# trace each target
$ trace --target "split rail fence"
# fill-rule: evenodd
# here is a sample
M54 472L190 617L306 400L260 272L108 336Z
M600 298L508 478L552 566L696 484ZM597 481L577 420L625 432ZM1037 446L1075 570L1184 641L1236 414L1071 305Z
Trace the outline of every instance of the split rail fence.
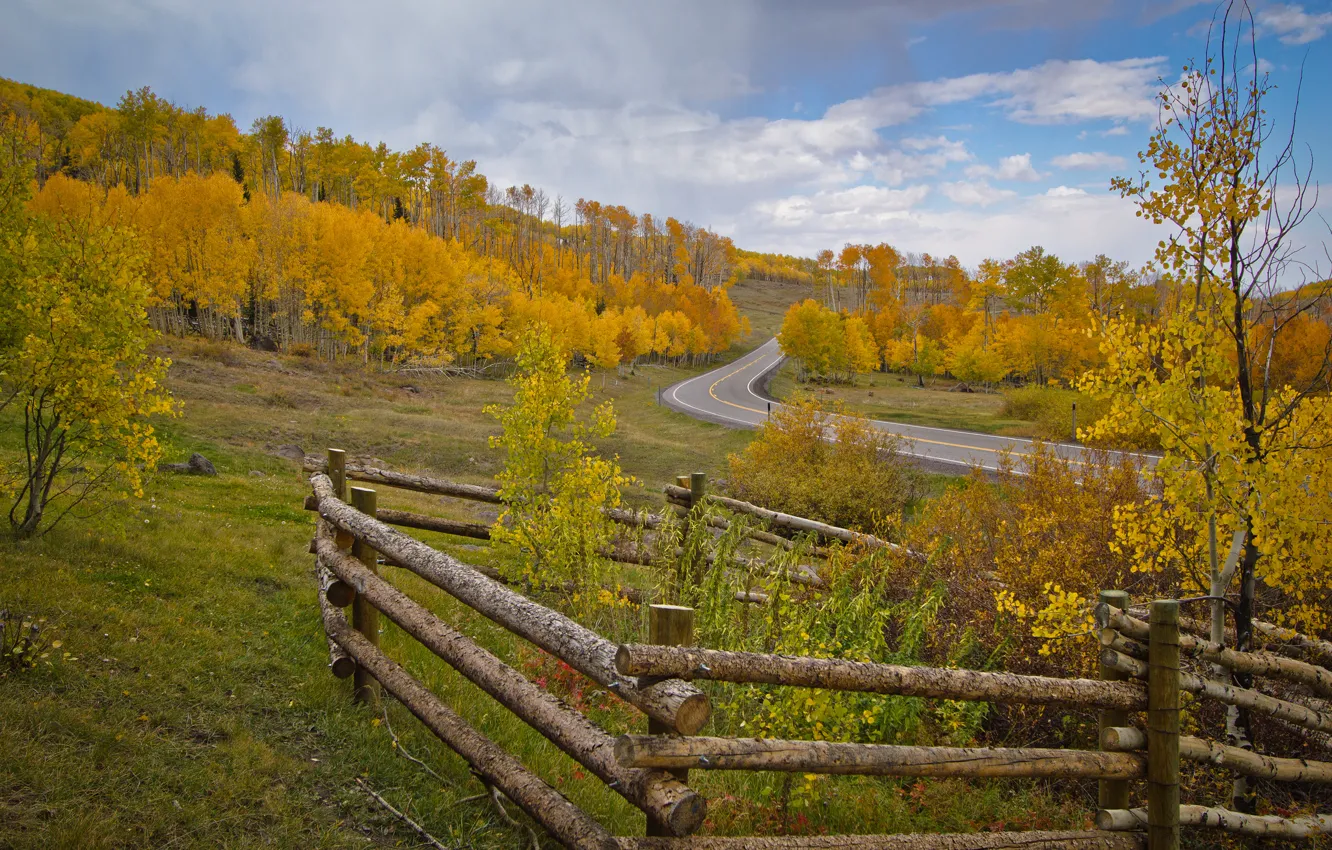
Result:
M1176 600L1153 601L1146 621L1131 616L1127 594L1104 591L1096 613L1102 628L1101 679L1072 679L725 651L692 647L692 609L652 605L648 644L618 645L509 588L495 574L467 565L407 535L393 526L488 540L485 526L379 507L375 490L346 486L349 479L449 497L501 504L497 489L347 464L344 452L330 449L326 459L306 458L312 490L305 506L319 515L312 544L333 675L353 678L353 699L372 702L381 686L466 761L483 781L501 791L565 847L640 850L748 848L1075 848L1171 850L1179 847L1181 826L1210 827L1236 833L1297 838L1332 830L1332 816L1279 818L1180 803L1180 759L1217 766L1248 776L1308 783L1332 783L1332 763L1269 756L1180 734L1181 692L1242 707L1314 733L1332 733L1332 713L1314 699L1307 705L1181 671L1181 657L1284 681L1332 697L1332 644L1280 634L1289 657L1272 652L1235 652L1183 632ZM706 816L707 801L688 785L689 770L734 770L928 777L1072 778L1098 780L1097 830L842 836L712 837L696 835ZM1100 711L1100 750L933 747L699 736L712 710L696 680L804 687L942 699L1059 706ZM453 711L380 649L378 619L382 614L647 815L646 837L617 837ZM558 658L646 716L648 733L612 736L400 591L378 573L379 563L410 571L506 629ZM706 478L698 473L666 488L667 500L695 520L724 528L727 520L689 509L706 501L763 520L769 530L750 529L749 536L774 546L791 547L790 534L811 533L824 542L886 548L888 541L706 493ZM641 528L660 527L662 516L613 510L612 520ZM1131 782L1146 780L1146 807L1131 806ZM1145 711L1144 729L1131 722ZM812 568L805 580L820 581Z

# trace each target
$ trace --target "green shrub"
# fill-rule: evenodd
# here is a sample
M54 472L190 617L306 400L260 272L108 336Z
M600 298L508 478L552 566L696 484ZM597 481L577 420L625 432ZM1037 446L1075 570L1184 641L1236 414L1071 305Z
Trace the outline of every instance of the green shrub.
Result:
M1100 419L1107 411L1106 403L1073 390L1037 385L1030 385L1009 390L1004 393L1004 403L998 415L1003 418L1024 420L1036 423L1038 436L1048 440L1069 441L1073 436L1073 405L1077 404L1077 424L1079 429L1087 427Z
M840 409L825 410L817 400L800 398L777 409L757 437L742 453L729 457L729 486L736 495L766 507L862 531L890 533L901 524L903 512L923 494L923 476L903 456L896 454L900 439L870 426L864 418L842 414ZM834 440L826 439L828 429L833 431Z

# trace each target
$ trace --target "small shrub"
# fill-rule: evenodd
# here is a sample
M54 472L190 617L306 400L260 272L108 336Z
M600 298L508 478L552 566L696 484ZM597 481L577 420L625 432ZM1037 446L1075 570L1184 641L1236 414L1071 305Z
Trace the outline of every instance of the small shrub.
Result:
M312 358L316 355L315 347L308 343L298 342L291 344L288 348L287 353L291 356L299 358Z
M896 452L901 439L871 427L864 418L842 414L840 408L825 409L818 401L806 397L778 408L755 440L740 454L729 457L730 488L740 497L774 509L868 532L891 532L900 524L903 511L920 498L924 477ZM824 439L830 426L836 440Z
M19 613L3 609L0 613L0 679L12 673L19 673L36 667L39 660L46 657L49 649L60 647L60 641L50 641L45 625L45 618L29 618Z
M1009 390L1004 393L1004 403L998 415L1005 418L1029 421L1037 424L1037 434L1040 438L1049 440L1068 441L1073 437L1073 405L1077 404L1077 424L1080 431L1104 417L1108 407L1105 402L1072 390L1043 386L1031 385Z

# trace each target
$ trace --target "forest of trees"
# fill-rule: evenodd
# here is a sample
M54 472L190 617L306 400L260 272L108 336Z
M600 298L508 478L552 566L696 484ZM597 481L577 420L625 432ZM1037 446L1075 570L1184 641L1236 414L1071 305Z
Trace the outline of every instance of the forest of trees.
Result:
M0 79L0 118L5 156L31 163L38 187L35 204L55 207L94 202L113 208L111 219L135 231L148 245L154 296L149 318L159 331L249 342L264 337L283 350L331 356L354 354L371 361L473 364L512 354L513 340L537 318L554 327L565 349L604 369L645 356L706 358L724 350L747 329L725 291L742 271L730 240L695 225L584 199L571 203L526 185L499 190L469 161L459 163L428 142L403 153L361 143L322 127L311 132L290 128L280 116L262 117L243 133L231 117L178 107L145 88L126 94L114 108Z
M1006 379L1070 384L1105 361L1100 343L1105 322L1124 318L1150 327L1174 311L1190 291L1166 276L1132 268L1103 254L1089 261L1069 263L1036 245L1008 260L985 259L974 272L963 268L955 257L903 254L888 245L847 245L838 254L826 249L817 257L814 286L820 300L810 299L789 309L780 332L783 352L798 360L801 378L840 381L883 368L919 375L947 375L967 383L992 384ZM1321 299L1309 310L1307 295L1323 288L1316 284L1269 298L1277 312L1287 303L1289 316L1265 366L1276 383L1306 386L1323 375L1321 354L1332 339L1332 305ZM792 263L778 265L769 261L772 278L808 272Z

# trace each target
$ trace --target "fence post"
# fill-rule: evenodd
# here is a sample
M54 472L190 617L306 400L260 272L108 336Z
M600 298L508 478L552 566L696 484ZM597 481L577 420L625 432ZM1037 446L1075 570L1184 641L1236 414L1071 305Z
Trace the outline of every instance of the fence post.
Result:
M1098 805L1100 809L1129 809L1129 782L1125 780L1100 780L1098 784ZM1129 712L1121 710L1104 709L1099 712L1098 735L1108 728L1125 726L1129 725ZM1124 611L1129 607L1129 594L1121 590L1102 590L1099 594L1099 602L1106 606ZM1122 681L1130 678L1127 674L1101 663L1099 670L1099 678L1108 681ZM1099 622L1098 626L1102 628L1106 627L1106 622Z
M1071 441L1075 443L1077 442L1077 404L1075 400L1072 404L1072 420Z
M1179 764L1180 696L1178 602L1174 600L1156 600L1151 603L1150 616L1148 687L1148 850L1177 850L1180 846L1180 768Z
M327 465L328 475L332 483L335 494L340 501L347 502L347 492L345 466L346 455L344 450L329 448L327 452ZM340 548L347 548L352 545L353 539L350 534L340 529L335 529L335 541Z
M691 510L699 511L706 495L707 483L707 474L704 472L694 472L689 475L690 500Z
M374 646L379 646L379 613L359 592L352 602L352 626ZM353 701L359 703L373 703L377 701L377 689L375 679L358 664L354 674ZM355 510L374 518L377 513L377 498L375 490L367 488L351 487L352 504ZM363 541L357 540L352 545L352 554L371 571L377 573L377 552Z
M667 646L687 646L693 644L694 609L682 606L653 604L649 606L649 643ZM675 734L675 730L669 726L649 718L648 725L648 733L654 735ZM649 819L647 829L647 836L666 836L670 834L664 828L657 826ZM683 783L687 781L688 769L677 769L668 771Z

